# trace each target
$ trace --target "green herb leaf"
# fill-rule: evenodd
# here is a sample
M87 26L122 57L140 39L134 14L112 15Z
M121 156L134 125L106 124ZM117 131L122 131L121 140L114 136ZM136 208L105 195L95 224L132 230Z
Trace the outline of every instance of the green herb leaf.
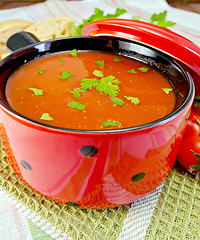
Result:
M69 92L74 94L75 99L76 98L79 98L80 97L80 93L82 93L86 91L87 90L81 89L75 89L77 90L69 91Z
M60 61L59 64L62 65L64 64L64 61Z
M82 79L81 80L81 84L80 84L82 89L85 90L89 89L93 87L96 87L98 84L98 80L97 79L89 78L84 78Z
M84 110L85 108L85 104L81 104L77 102L73 101L71 101L68 103L70 107L75 109Z
M117 80L115 76L111 75L110 75L106 77L101 79L96 87L97 90L101 92L105 92L103 93L110 95L108 96L116 97L118 94L119 87L118 85L114 85L115 83L119 83L121 82Z
M104 67L104 60L100 61L96 61L95 63L100 67Z
M43 74L46 69L42 68L43 69L37 69L38 72L42 74L42 72Z
M29 90L33 91L36 96L43 95L44 90L39 89L35 88L29 88Z
M145 67L144 67L137 68L141 71L144 72L148 72L149 70L150 69Z
M105 18L116 18L127 12L125 9L117 8L115 14L108 14L103 17Z
M182 97L184 97L184 95L180 92L177 90L176 90L178 94Z
M120 81L116 78L116 77L112 75L108 75L108 76L102 79L104 81L109 83L118 84L122 82Z
M167 94L171 93L169 92L174 90L172 88L162 88L163 91Z
M73 74L72 74L66 71L63 71L61 76L60 79L67 79L72 77L73 76L75 75Z
M108 76L101 79L100 81L108 83L122 83L117 79L116 78L116 77L112 75L108 75Z
M136 97L124 96L127 100L131 101L131 103L135 104L133 105L138 105L140 102L139 98Z
M196 118L198 117L194 116L195 119L198 124L200 125L200 120Z
M50 114L48 113L43 113L41 117L39 118L42 120L52 121L54 119L48 115Z
M83 22L79 25L78 26L74 25L73 26L75 30L75 32L71 35L74 36L81 36L81 31L84 26L88 23L96 20L111 18L116 18L127 12L125 9L123 9L117 8L115 13L114 14L110 14L104 15L104 12L101 10L97 8L95 8L94 12L93 16L92 14L88 19L83 19Z
M133 176L131 179L132 182L136 182L140 181L145 177L146 173L144 172L140 172L142 173L139 173Z
M200 106L200 102L195 102L194 106L196 107L194 108L198 108Z
M194 151L190 149L191 151L195 156L200 166L200 155L199 154L194 152Z
M116 62L118 62L123 61L119 58L115 58L114 61Z
M77 51L78 50L74 49L68 53L74 57L77 57Z
M196 100L200 100L200 96L199 95L195 95L194 99Z
M163 11L165 12L162 12L158 14L156 14L156 13L151 16L151 21L149 21L153 24L163 27L167 28L168 27L172 26L176 24L175 22L167 21L166 22L167 11Z
M196 164L198 165L193 165L189 167L189 170L192 171L196 170L200 170L200 165Z
M124 101L122 99L118 98L115 98L111 99L111 102L120 106L123 106Z
M93 73L95 76L100 77L104 77L104 76L103 72L98 70L94 70Z
M129 70L128 72L135 74L138 72L133 69Z
M171 21L167 21L163 22L161 21L156 24L156 25L167 28L168 27L175 25L176 23Z
M101 81L96 88L99 92L102 92L109 95L109 96L116 97L118 94L119 86L111 84Z
M198 164L190 166L189 169L190 171L199 170L200 170L200 155L199 154L194 152L194 151L190 149L191 151L195 156L198 162Z
M174 79L180 83L183 83L184 80L183 79L176 78Z
M108 122L102 121L102 126L108 127L113 126L117 126L121 124L119 121Z
M167 12L168 11L166 11L159 13L160 14L154 13L151 17L151 21L154 22L159 21L164 22L166 18Z

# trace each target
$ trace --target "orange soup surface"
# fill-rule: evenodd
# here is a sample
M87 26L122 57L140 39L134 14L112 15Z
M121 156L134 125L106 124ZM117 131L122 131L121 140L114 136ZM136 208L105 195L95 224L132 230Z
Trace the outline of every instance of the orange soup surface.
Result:
M109 53L90 51L77 51L75 49L69 52L47 55L32 61L24 65L9 77L6 87L6 94L7 100L11 108L25 116L42 123L64 128L88 130L100 130L131 127L151 122L160 119L173 111L175 107L176 99L173 87L163 75L150 66L130 58Z

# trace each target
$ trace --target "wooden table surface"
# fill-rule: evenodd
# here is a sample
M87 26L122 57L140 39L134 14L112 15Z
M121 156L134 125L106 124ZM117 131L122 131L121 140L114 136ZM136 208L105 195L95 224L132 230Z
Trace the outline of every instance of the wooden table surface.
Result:
M195 12L200 14L200 0L167 0L168 3L172 6L177 8L182 9L189 11ZM0 0L0 9L6 9L18 7L25 6L32 4L35 4L39 2L43 2L46 0L29 0L25 1L21 0L16 1L8 0Z

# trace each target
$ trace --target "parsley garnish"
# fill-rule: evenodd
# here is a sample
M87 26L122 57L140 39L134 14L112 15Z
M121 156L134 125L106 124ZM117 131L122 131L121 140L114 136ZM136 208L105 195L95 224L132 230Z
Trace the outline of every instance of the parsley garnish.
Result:
M138 72L133 69L129 70L128 72L135 74Z
M109 95L109 96L116 97L118 94L119 86L113 84L117 84L121 82L115 78L117 77L110 75L109 76L102 78L99 80L91 78L85 78L81 79L81 84L80 84L82 89L86 90L92 88L92 87L96 87L96 89L100 92L102 92ZM95 75L101 75L101 71L96 70L94 70L99 72Z
M180 92L177 90L175 91L182 97L184 97L184 95Z
M72 74L66 71L63 71L61 76L60 79L67 79L72 77L73 76L75 75L73 74Z
M133 105L138 105L140 102L140 100L136 97L124 96L126 99L131 101L131 103L135 104Z
M167 11L163 11L165 12L162 12L158 14L156 13L151 16L151 20L150 23L163 27L167 28L168 27L172 26L176 24L175 22L167 21L166 22Z
M29 90L33 91L36 96L41 95L43 95L43 91L45 91L40 89L34 88L29 88Z
M79 98L80 97L80 93L82 93L86 91L87 90L81 89L77 89L73 91L68 91L71 93L73 93L75 98Z
M200 100L200 96L199 95L195 95L194 99L196 100Z
M116 62L118 62L123 61L119 58L115 58L114 61Z
M73 93L75 98L79 98L80 97L80 93L92 88L93 87L95 87L97 91L107 94L112 97L116 97L118 94L119 87L118 85L114 85L120 83L120 82L115 76L111 75L104 77L103 76L103 72L98 70L94 70L93 74L98 77L102 77L100 80L99 80L95 78L85 78L81 79L81 84L80 82L81 89L77 89L69 92ZM117 99L111 101L115 104L121 105L123 102L123 100Z
M98 70L94 70L93 73L95 76L100 77L104 77L104 76L103 72Z
M60 61L59 64L62 65L64 64L64 61Z
M77 57L77 51L78 50L74 49L68 53L74 57Z
M85 104L81 104L77 102L73 101L71 101L68 103L70 107L75 109L84 110L85 108Z
M117 8L115 13L113 14L108 14L104 16L104 12L101 10L97 8L95 8L94 12L93 16L92 14L88 19L83 19L83 22L79 25L78 26L74 25L73 26L75 30L75 32L71 35L74 36L79 36L83 35L81 33L82 28L88 23L96 20L111 18L116 18L127 12L125 9L123 9Z
M200 106L200 102L195 102L194 106L196 107L194 108L198 108Z
M102 126L108 127L113 126L117 126L121 124L119 121L108 122L102 121Z
M174 91L173 90L172 88L162 88L163 91L167 94L169 94L170 91Z
M124 101L121 99L116 97L116 98L111 99L111 102L120 106L123 106Z
M43 72L47 69L41 68L43 69L38 69L36 70L40 73L45 73Z
M89 89L93 87L96 87L98 84L98 80L97 79L89 78L84 78L82 79L81 80L81 84L80 84L82 89L85 90Z
M104 67L104 60L100 61L97 61L95 62L97 66L98 65L100 67Z
M42 120L52 121L54 119L48 115L50 114L48 113L43 113L41 117L39 118Z
M144 18L145 17L137 16L133 16L132 19L137 20L143 21L147 22L145 21L152 23L152 24L167 28L168 27L172 26L176 24L175 22L167 21L166 20L167 11L162 12L157 14L156 13L154 14L152 14L151 19L150 21Z
M141 70L139 71L145 72L149 71L149 68L143 67L141 67L137 69Z
M108 76L103 78L99 81L97 86L96 87L97 90L101 92L105 92L103 93L110 95L108 96L116 97L118 94L119 87L118 85L114 85L114 83L120 83L120 81L119 81L114 77L116 76L110 75Z

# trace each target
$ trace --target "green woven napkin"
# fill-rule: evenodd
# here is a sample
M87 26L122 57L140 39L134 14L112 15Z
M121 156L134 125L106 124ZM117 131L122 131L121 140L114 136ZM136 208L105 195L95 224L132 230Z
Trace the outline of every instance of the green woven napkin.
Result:
M44 197L38 194L28 187L15 173L9 164L5 154L2 142L0 140L0 186L7 192L15 199L19 202L27 206L31 210L36 213L42 218L46 220L54 226L55 226L63 232L70 236L72 239L89 240L102 240L102 236L104 240L114 240L118 237L123 225L124 220L128 212L130 205L125 205L120 207L105 209L100 209L96 210L92 209L81 209L70 206L59 204L47 199Z
M197 178L185 171L176 166L170 173L166 180L163 188L159 198L151 220L151 223L147 231L145 240L150 240L154 239L163 240L182 240L186 239L195 240L200 240L200 228L199 230L200 222L200 183Z

